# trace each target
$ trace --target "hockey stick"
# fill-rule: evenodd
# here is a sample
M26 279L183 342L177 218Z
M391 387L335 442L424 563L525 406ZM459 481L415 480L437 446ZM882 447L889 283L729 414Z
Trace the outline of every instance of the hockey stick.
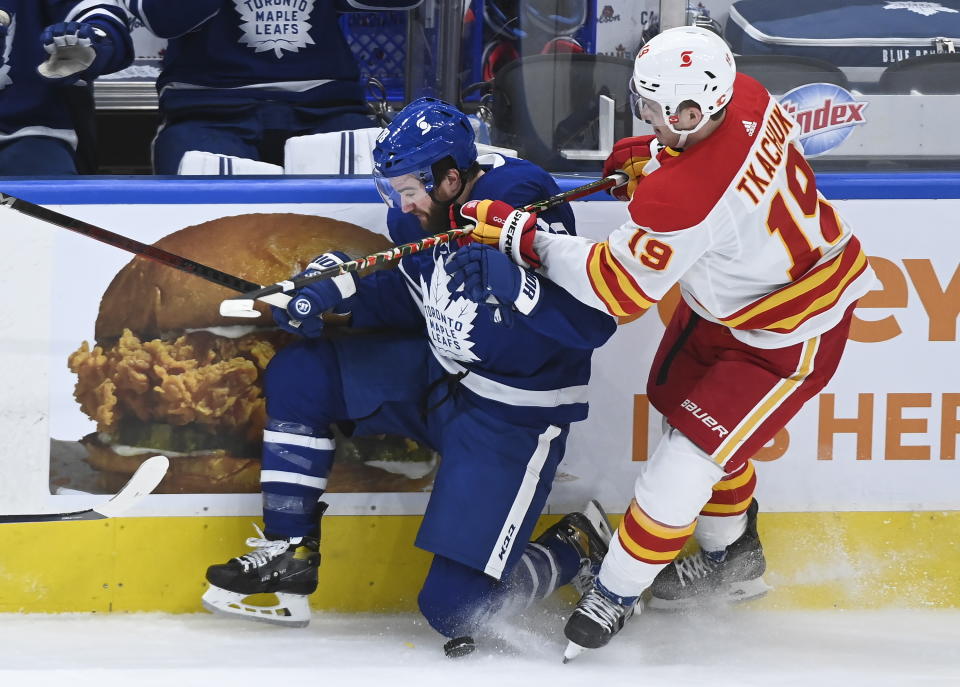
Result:
M261 285L218 270L165 250L124 236L19 198L0 192L0 205L4 205L32 218L93 238L107 244L202 278L211 282L241 293L261 288ZM264 298L265 302L283 307L290 299L286 297L282 297L275 302Z
M94 508L70 512L42 514L0 515L0 524L70 521L79 520L94 520L114 517L127 510L156 488L167 472L169 461L165 456L159 455L149 458L143 462L130 479L114 496L104 503Z
M259 313L254 308L254 301L259 300L274 303L277 296L286 294L315 282L383 263L391 262L467 235L473 230L473 226L448 230L417 241L399 245L395 247L320 270L298 278L283 281L245 293L239 297L221 301L220 314L226 317L258 317ZM609 176L524 206L521 210L525 212L542 212L561 204L601 191L622 185L629 180L625 172L615 172Z

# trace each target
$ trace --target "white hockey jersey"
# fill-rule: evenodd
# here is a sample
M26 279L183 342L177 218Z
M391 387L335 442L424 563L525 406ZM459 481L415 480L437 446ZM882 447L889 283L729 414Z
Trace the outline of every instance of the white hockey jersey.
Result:
M602 244L576 237L537 235L535 246L544 260L543 274L586 303L620 317L637 315L662 298L673 284L679 282L684 300L704 319L729 326L735 338L759 348L780 348L811 338L835 326L849 306L872 287L874 276L859 242L835 210L817 190L814 174L795 142L800 128L765 89L752 78L738 73L725 120L710 137L681 152L665 149L650 161L629 205L629 219Z

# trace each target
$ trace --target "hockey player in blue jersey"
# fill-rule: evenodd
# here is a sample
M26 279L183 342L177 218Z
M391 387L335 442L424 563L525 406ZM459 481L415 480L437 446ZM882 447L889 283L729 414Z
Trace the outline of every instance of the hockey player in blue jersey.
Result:
M185 151L196 150L282 164L282 145L287 137L376 126L365 103L359 69L337 23L339 12L371 10L403 10L415 7L423 0L126 0L129 9L153 34L169 40L157 85L162 122L152 147L155 174L176 174Z
M77 173L78 118L87 117L92 123L93 105L89 93L81 93L93 78L125 68L134 59L126 13L117 0L4 0L0 5L0 175L69 175Z
M445 648L450 656L470 652L475 644L468 637L482 631L493 617L519 610L566 583L590 584L593 562L606 550L611 532L599 504L591 502L583 512L570 514L531 543L529 539L551 488L571 424L586 417L591 353L615 332L614 318L581 304L557 286L513 264L505 254L467 240L461 245L444 245L403 258L398 267L358 278L350 274L315 283L296 292L285 310L273 309L277 324L306 338L279 351L267 368L265 382L268 415L262 459L264 538L247 540L255 551L207 569L206 608L256 618L241 601L244 595L271 591L281 598L269 619L303 626L310 619L306 596L317 588L319 521L326 504L319 504L332 466L335 440L330 424L353 425L353 435L389 434L407 436L435 449L442 457L415 545L435 554L418 598L421 611L433 628L450 639ZM403 109L379 138L373 156L378 187L389 206L387 221L392 240L400 244L446 228L458 205L472 198L496 198L520 206L560 192L551 176L530 162L493 155L478 159L472 130L464 113L441 101L423 97ZM375 336L324 338L324 312L350 316L352 326L387 330ZM574 232L574 217L568 204L540 213L539 227L545 231ZM344 254L330 253L315 258L308 271L343 260Z

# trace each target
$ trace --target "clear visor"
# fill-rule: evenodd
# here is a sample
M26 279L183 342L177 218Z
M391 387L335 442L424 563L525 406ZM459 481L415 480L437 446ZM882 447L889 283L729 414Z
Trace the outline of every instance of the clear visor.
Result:
M646 98L638 93L632 78L628 81L631 107L632 112L637 118L654 126L666 127L675 133L682 133L673 126L677 121L675 117L671 118L672 121L667 118L662 105L656 101Z
M635 117L643 121L642 111L643 105L643 99L636 89L633 78L630 78L628 82L631 109Z
M394 177L384 177L375 170L373 174L377 189L381 197L389 207L396 208L406 212L419 202L429 198L428 184L432 187L429 179L433 176L429 170L421 170L412 173Z

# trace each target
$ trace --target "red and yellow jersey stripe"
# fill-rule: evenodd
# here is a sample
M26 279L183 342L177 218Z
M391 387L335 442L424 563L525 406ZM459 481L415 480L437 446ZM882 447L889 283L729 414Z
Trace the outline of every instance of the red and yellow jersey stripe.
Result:
M844 249L839 255L809 271L797 280L782 288L752 303L720 321L728 327L744 330L760 329L782 333L792 332L810 318L835 306L842 297L847 286L863 273L868 267L867 258L857 238L851 236Z
M652 306L657 301L645 293L625 266L613 255L608 241L592 245L587 257L587 273L593 291L611 314L618 317L632 316L640 314Z

